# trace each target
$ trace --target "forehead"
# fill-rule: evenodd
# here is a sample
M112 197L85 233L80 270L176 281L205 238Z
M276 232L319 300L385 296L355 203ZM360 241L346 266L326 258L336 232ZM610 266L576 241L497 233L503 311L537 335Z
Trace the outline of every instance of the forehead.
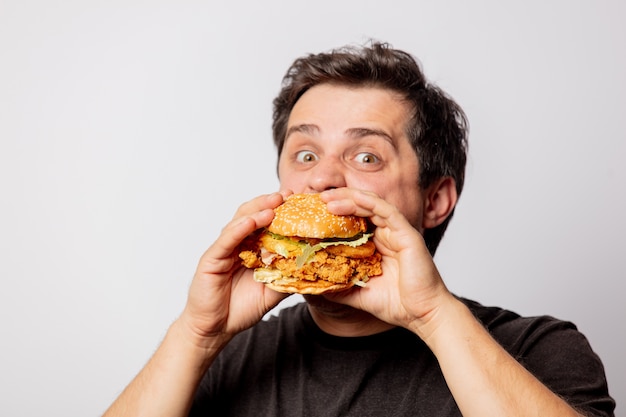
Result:
M399 94L390 90L378 87L355 87L331 84L321 84L313 87L305 92L295 104L290 114L287 128L291 129L295 126L310 126L306 129L319 130L338 128L359 127L367 128L374 127L392 132L405 131L411 112L409 104L401 98Z

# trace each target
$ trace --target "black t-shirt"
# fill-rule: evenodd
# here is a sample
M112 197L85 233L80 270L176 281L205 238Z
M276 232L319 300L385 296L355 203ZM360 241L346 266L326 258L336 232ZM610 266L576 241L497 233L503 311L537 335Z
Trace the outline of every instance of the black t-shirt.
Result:
M280 311L279 317L273 317L236 336L220 354L203 379L197 393L191 416L386 416L462 416L447 386L435 357L419 337L401 327L371 336L346 338L329 335L320 330L312 319L307 306L303 303ZM613 416L614 402L609 396L603 366L585 338L573 324L548 317L523 318L512 312L461 299L507 351L555 392L582 411L594 416Z

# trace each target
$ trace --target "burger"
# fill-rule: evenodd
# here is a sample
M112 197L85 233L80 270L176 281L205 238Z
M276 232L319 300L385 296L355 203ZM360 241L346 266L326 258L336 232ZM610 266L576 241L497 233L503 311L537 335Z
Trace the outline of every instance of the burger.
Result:
M331 214L318 194L293 194L287 198L283 204L275 209L275 217L268 227L258 230L242 242L239 256L244 266L254 270L254 280L261 282L273 290L286 293L315 294L345 290L355 285L364 286L370 277L382 274L381 257L371 239L372 234L367 219L356 216L343 216Z

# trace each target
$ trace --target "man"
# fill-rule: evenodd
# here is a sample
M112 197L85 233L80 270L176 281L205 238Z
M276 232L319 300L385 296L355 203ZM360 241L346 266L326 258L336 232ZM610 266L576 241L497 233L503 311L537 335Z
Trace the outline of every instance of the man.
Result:
M583 336L571 324L546 317L522 318L506 310L486 307L454 296L446 287L432 259L462 190L466 155L466 125L464 113L449 97L426 81L414 59L405 53L377 43L365 48L347 48L297 59L286 75L281 92L274 103L274 138L279 152L278 171L281 193L261 196L243 204L199 262L186 306L149 362L110 408L106 415L182 416L187 415L319 415L530 416L613 416L614 403L608 394L603 367ZM273 221L273 209L290 193L319 193L331 212L368 217L376 227L374 242L382 254L383 275L369 281L366 287L320 296L306 296L306 303L281 311L279 317L265 322L261 317L285 297L252 280L251 272L240 265L237 248L246 236Z

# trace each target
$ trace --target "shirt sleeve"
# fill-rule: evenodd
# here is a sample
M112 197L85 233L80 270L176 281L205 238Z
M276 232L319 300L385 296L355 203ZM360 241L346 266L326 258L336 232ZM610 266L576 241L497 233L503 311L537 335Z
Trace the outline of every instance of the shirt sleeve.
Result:
M615 401L609 396L605 372L601 360L593 350L588 340L572 323L555 319L547 316L530 318L520 318L516 338L512 340L509 346L505 346L515 358L549 388L586 416L614 416Z

